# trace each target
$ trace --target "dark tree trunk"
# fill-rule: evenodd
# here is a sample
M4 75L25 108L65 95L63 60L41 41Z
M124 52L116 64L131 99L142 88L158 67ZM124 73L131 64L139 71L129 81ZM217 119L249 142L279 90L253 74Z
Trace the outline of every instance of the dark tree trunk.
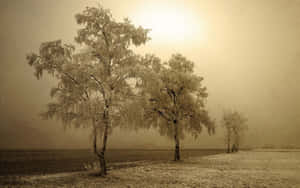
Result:
M174 157L174 161L176 161L180 160L180 149L179 142L178 138L175 138L175 150Z
M231 150L232 153L236 152L236 148L235 144L233 144Z
M106 147L108 135L108 130L110 122L109 121L109 109L107 108L104 112L104 118L105 126L103 135L103 139L101 152L99 156L100 168L101 168L100 171L100 175L104 176L107 175L107 170L105 156Z
M106 153L101 152L101 155L99 155L100 169L100 176L104 176L107 175L107 170L106 166L105 155L104 154Z
M175 132L174 137L175 145L174 160L175 161L179 161L180 159L180 144L178 134L178 125L176 120L174 120L174 124Z
M227 153L230 153L230 142L228 142L227 149Z
M94 125L94 139L93 143L94 147L94 152L97 156L100 164L100 176L104 176L107 175L107 170L105 156L106 147L108 135L108 130L110 122L109 121L109 113L107 108L104 112L104 113L103 117L105 124L103 135L102 147L100 152L98 151L97 146L97 137L98 133L96 125Z
M227 134L228 138L227 139L227 153L230 153L231 149L230 147L230 143L231 139L230 141L231 134L230 133L230 129L227 129L228 133Z

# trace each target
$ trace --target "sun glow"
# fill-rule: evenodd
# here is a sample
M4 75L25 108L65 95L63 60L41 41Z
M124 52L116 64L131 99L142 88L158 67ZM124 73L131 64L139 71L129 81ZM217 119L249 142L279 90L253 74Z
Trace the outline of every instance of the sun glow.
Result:
M144 10L143 10L138 14L137 19L138 24L142 25L143 27L151 29L150 33L150 37L154 40L173 41L177 42L178 41L190 40L197 35L196 37L199 38L200 26L200 21L196 20L196 16L191 13L192 12L187 10L183 7L176 7L164 6L161 5L157 6L149 6Z

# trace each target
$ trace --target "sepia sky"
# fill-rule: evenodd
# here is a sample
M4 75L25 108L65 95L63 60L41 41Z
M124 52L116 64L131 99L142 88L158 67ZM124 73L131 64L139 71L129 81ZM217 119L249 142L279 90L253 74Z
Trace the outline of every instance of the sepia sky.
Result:
M268 144L283 145L300 145L300 84L300 0L180 0L125 0L104 0L100 1L88 0L0 0L0 39L1 43L0 50L0 148L83 148L90 147L89 132L85 130L64 130L62 125L58 121L42 121L38 115L50 100L49 94L50 88L56 83L53 78L47 76L37 81L33 74L33 69L27 65L25 57L27 53L37 51L41 42L59 39L71 44L78 28L75 22L74 15L89 5L95 5L100 2L105 8L111 9L114 17L118 20L127 17L135 24L152 28L150 35L153 39L144 46L136 50L139 54L153 53L165 60L170 57L172 53L181 53L196 64L196 73L204 77L204 83L208 89L209 94L207 105L212 117L217 118L217 135L209 137L204 131L198 140L187 138L183 143L183 147L223 147L222 129L220 125L220 119L223 112L228 109L241 111L248 119L249 130L246 136L244 144L256 146ZM147 148L173 148L173 142L161 136L153 130L134 132L116 130L109 139L108 143L111 148L126 148L130 147Z

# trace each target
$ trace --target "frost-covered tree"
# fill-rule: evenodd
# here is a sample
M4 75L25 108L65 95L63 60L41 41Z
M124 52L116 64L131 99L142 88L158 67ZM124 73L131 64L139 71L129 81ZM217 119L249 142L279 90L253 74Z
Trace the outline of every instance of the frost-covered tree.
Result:
M132 96L132 88L129 80L136 76L136 71L141 59L133 51L131 46L138 46L146 43L149 38L147 36L148 31L140 27L135 27L128 19L124 19L121 23L114 20L110 11L99 6L100 7L88 7L81 13L76 15L77 23L82 26L74 40L82 46L82 50L75 51L74 45L64 44L59 40L43 43L40 47L39 53L33 53L27 56L28 63L35 68L35 74L38 79L42 76L45 71L54 76L58 81L58 85L52 89L51 94L54 98L54 102L48 105L48 111L43 115L50 118L55 117L62 121L64 124L73 125L77 127L92 127L94 137L93 142L94 153L99 157L101 170L100 175L107 175L105 155L108 135L112 128L119 125L122 118L122 112L127 102ZM102 146L100 150L97 149L97 137L102 138Z
M180 160L180 139L184 138L185 133L188 133L196 138L200 133L203 126L207 128L209 133L213 133L214 129L214 122L211 120L205 107L205 100L207 96L206 88L202 86L202 82L203 78L194 73L194 63L188 60L183 56L179 54L172 55L170 60L164 63L161 63L160 59L152 55L147 55L143 60L144 65L146 68L143 73L142 79L137 82L140 94L142 97L139 101L142 108L141 122L139 123L147 127L154 127L159 129L161 135L167 135L175 141L174 161ZM136 109L138 105L134 105Z
M237 152L239 149L242 138L244 132L247 128L246 121L247 123L247 119L240 113L236 111L230 112L232 111L227 111L229 112L225 112L223 116L222 123L225 129L225 142L227 146L227 151L228 153L233 152ZM232 144L232 148L231 146Z

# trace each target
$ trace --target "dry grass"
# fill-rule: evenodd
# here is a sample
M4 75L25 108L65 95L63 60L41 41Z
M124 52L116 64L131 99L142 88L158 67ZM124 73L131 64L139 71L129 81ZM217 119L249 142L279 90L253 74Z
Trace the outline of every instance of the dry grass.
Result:
M220 154L211 156L190 158L181 162L150 162L142 161L128 168L116 169L110 170L108 176L104 178L94 176L93 172L73 173L66 173L42 176L38 176L18 177L13 185L16 187L75 187L80 188L86 187L90 188L95 187L114 187L118 188L129 187L179 187L224 188L296 188L300 187L300 151L281 152L275 151L244 151L234 154ZM5 187L12 187L7 178Z

